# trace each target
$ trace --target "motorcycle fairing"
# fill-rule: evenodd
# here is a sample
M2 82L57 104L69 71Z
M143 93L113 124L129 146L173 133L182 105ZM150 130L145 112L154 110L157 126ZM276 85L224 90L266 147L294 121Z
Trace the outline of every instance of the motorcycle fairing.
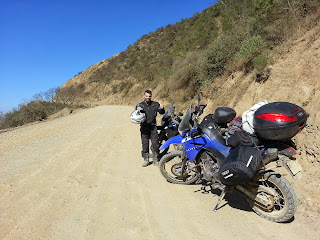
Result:
M170 146L172 144L181 144L181 143L183 139L184 138L180 135L176 135L178 136L175 136L171 138L163 144L161 145L160 150L163 150Z
M193 162L198 154L204 147L204 146L208 144L208 140L210 139L203 137L205 136L200 136L193 138L189 137L185 138L182 142L187 156L190 162Z
M188 158L190 162L193 162L201 150L206 148L211 149L211 148L215 149L219 152L225 157L229 155L229 152L230 148L223 145L213 136L210 136L210 139L205 133L204 135L193 138L189 137L184 139L182 142Z

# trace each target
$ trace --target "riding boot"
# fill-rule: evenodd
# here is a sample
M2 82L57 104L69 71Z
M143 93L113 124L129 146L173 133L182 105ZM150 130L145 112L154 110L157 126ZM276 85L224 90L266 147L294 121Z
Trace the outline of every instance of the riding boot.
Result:
M158 166L159 164L159 154L156 152L151 153L153 154L153 164Z
M149 153L143 153L142 156L143 154L144 162L142 163L142 167L145 167L149 165Z

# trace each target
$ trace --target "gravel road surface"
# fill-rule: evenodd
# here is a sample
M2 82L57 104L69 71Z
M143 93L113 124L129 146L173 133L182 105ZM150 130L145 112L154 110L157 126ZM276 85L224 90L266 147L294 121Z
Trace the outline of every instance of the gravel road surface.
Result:
M296 217L291 223L281 224L273 223L261 218L251 211L244 199L235 193L226 196L217 212L212 211L218 199L217 195L202 190L200 185L185 186L170 184L161 175L158 167L151 165L143 169L142 166L139 126L131 123L129 116L134 107L116 106L100 106L94 108L81 110L68 116L23 127L0 133L0 239L27 239L55 239L59 240L80 239L179 239L290 239L318 239L320 231L307 225L301 215Z

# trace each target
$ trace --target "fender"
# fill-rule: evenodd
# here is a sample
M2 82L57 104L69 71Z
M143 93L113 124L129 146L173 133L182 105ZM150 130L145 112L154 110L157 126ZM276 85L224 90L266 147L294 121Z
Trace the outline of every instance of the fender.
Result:
M180 144L181 144L181 143L183 139L184 138L180 135L176 135L178 136L175 136L171 138L163 144L161 145L160 150L163 150L170 146L172 144L176 144L174 143Z

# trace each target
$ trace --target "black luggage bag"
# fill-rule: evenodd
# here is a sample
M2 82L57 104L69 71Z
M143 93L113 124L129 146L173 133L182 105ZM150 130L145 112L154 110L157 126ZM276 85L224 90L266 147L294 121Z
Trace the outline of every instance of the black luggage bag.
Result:
M215 109L214 116L215 123L222 127L227 127L227 123L231 122L234 118L235 118L236 114L235 110L229 107L219 107Z
M221 182L225 185L230 186L242 184L246 183L252 179L260 164L262 160L262 156L259 150L253 147L240 145L230 151L230 154L226 158L220 167L218 175Z

